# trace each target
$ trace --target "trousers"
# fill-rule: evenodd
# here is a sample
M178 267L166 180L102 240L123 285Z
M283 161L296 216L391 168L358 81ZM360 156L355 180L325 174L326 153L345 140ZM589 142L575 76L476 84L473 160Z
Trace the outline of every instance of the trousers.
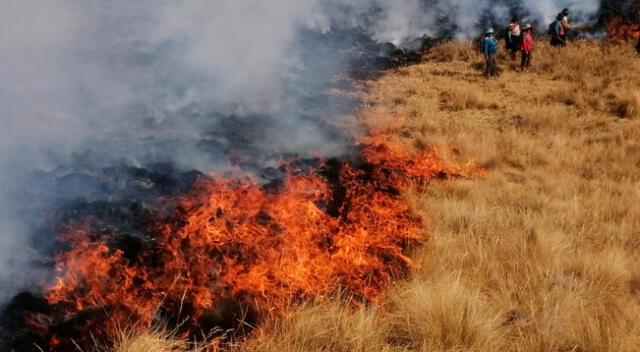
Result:
M525 70L524 69L529 67L531 63L532 58L532 54L531 51L527 51L523 50L521 52L522 57L521 64L521 69Z
M496 61L496 55L494 54L490 54L486 59L486 63L485 76L488 77L497 76L500 74L499 73Z

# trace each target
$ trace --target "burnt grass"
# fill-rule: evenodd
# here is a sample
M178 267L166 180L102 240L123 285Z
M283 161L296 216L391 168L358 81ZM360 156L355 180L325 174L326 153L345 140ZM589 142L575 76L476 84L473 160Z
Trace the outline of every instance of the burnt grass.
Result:
M0 310L0 350L10 352L27 352L45 350L52 336L65 337L66 345L61 345L55 350L76 350L71 340L92 344L86 324L109 318L106 309L89 310L71 317L66 316L61 306L50 305L43 296L42 288L53 276L53 256L68 249L67 244L55 238L68 227L91 220L93 234L106 242L111 250L121 250L132 264L141 259L140 253L154 253L156 248L153 224L164 221L176 211L164 200L186 193L199 179L208 177L200 170L183 170L171 162L156 160L142 166L134 166L127 162L108 160L92 150L74 155L69 163L51 171L34 170L28 177L33 182L17 196L21 199L20 212L34 219L32 229L32 246L38 253L33 265L48 273L42 280L12 297ZM269 150L268 131L287 127L262 116L216 116L214 125L204 131L196 146L216 158L226 158L242 170L256 175L263 181L265 192L277 192L282 184L285 168L263 167L265 161L283 158L295 160L287 167L302 173L318 172L334 192L331 203L317 205L332 217L344 216L348 209L343 207L346 191L340 181L339 172L346 161L365 171L363 178L371 168L358 154L358 149L341 130L326 122L325 116L351 110L361 102L357 99L331 96L322 92L331 85L339 85L339 89L352 89L342 81L333 83L312 81L315 86L306 88L307 94L300 99L305 108L300 118L311 122L333 139L342 141L345 146L345 156L329 159L319 169L319 160ZM418 51L402 51L389 44L378 44L360 31L334 31L327 34L303 33L306 38L322 44L307 53L309 63L326 51L340 52L349 64L348 76L355 79L374 78L390 68L411 65L420 61L423 50L436 42L423 39ZM251 308L232 300L224 300L218 308L203 317L199 323L203 331L231 332L236 335L246 333L249 326L254 326L257 315ZM175 326L180 324L173 312L160 310L157 314L159 320ZM162 262L146 255L146 265L160 267ZM183 316L193 310L190 302L182 302ZM324 63L316 62L314 68L322 72ZM189 116L205 120L211 116ZM328 76L339 73L331 71Z

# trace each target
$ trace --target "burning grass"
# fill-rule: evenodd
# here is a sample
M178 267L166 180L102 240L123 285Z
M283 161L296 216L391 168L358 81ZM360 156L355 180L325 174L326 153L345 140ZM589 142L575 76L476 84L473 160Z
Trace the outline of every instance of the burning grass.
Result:
M607 27L607 40L617 44L621 44L633 39L640 38L640 25L636 24L630 24L625 22L622 18L615 18L610 21ZM640 6L640 3L637 5Z
M176 328L176 337L193 339L242 335L266 321L281 317L301 303L325 301L331 297L348 296L351 304L366 305L382 301L384 288L405 276L416 266L405 250L423 242L420 233L425 225L421 216L414 213L402 196L411 189L425 187L432 179L445 179L475 170L471 164L458 168L442 162L431 149L409 153L373 132L363 142L360 161L318 160L309 161L297 160L283 161L284 179L265 184L252 176L235 173L223 177L213 174L198 181L189 193L165 201L169 213L150 216L141 230L149 243L122 247L113 242L118 225L99 219L82 219L81 224L69 224L60 239L68 247L55 258L57 277L45 295L53 313L32 317L32 324L47 341L50 351L62 351L90 345L114 336L123 324L136 326L131 339L124 339L115 347L124 351L153 345L162 340L159 335L136 334L162 320ZM165 351L181 350L185 347L169 338Z
M177 199L179 215L157 231L172 263L161 281L173 295L147 307L197 300L198 292L215 304L210 292L222 292L222 297L238 297L245 307L273 307L281 318L260 327L249 341L229 349L237 351L514 351L636 351L640 340L640 269L638 232L640 228L640 124L636 108L640 71L631 47L579 41L560 51L538 42L532 72L518 73L505 56L500 59L507 68L502 78L486 81L476 67L483 58L466 44L451 43L434 51L423 63L398 70L368 84L367 103L361 112L362 122L377 131L364 140L367 169L342 163L337 183L327 183L325 176L290 168L284 183L270 190L242 176L231 180L214 177L204 180L193 192ZM151 346L158 351L181 351L186 346L157 334L135 335L119 345L117 352L140 352ZM468 178L414 188L440 176L478 170L471 160L490 171L483 179ZM425 217L431 218L429 240L409 258L402 250L408 241L418 241ZM92 304L84 289L58 292L71 301ZM406 272L413 267L411 278L385 291L386 282ZM194 264L216 269L189 275L183 268ZM200 283L209 281L213 274L225 287L212 289ZM295 298L318 298L288 311ZM352 185L335 203L336 185ZM317 233L329 230L331 241L315 241ZM188 252L184 251L184 237L195 235ZM239 261L237 248L247 248L247 260ZM377 308L352 302L378 301ZM145 302L133 302L133 310L146 307ZM330 284L316 278L329 272ZM389 241L379 241L381 233L392 234ZM468 96L459 103L444 97ZM389 218L401 220L401 225L380 220ZM291 231L278 225L291 220ZM86 245L102 248L100 242L88 241ZM109 251L111 260L120 261L116 252ZM209 250L224 261L208 258ZM296 251L296 255L280 256L282 252ZM94 265L110 265L108 259ZM188 319L199 316L191 310ZM467 165L457 169L446 165ZM304 256L297 252L302 244Z
M504 351L523 352L546 351L636 351L640 342L640 265L638 260L640 213L640 119L622 118L614 107L624 96L637 93L640 71L631 47L581 41L559 51L537 42L536 65L529 73L515 72L516 63L501 63L509 67L501 78L487 81L475 67L482 59L479 54L455 55L450 61L439 59L394 71L369 85L368 103L361 113L364 123L383 131L386 139L413 149L436 148L440 157L451 163L462 164L471 159L490 171L485 178L436 183L421 191L408 192L406 198L412 206L430 218L429 241L412 257L420 266L411 279L390 290L379 309L358 308L330 303L308 307L260 334L253 344L243 345L241 351L471 351L475 352ZM442 95L457 90L479 95L494 108L467 107L455 110L442 102ZM453 149L436 147L454 144ZM398 104L397 97L406 99Z

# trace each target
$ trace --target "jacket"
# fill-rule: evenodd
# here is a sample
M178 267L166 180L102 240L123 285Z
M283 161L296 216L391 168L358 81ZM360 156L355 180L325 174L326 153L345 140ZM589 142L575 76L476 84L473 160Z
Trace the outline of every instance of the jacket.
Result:
M533 47L533 35L525 32L522 36L521 40L520 49L522 51L532 51Z
M553 28L552 35L556 37L560 37L560 36L564 35L564 29L563 25L561 21L555 21L553 24Z
M495 39L491 37L486 37L484 41L484 52L485 56L487 56L498 53L497 52L497 43Z

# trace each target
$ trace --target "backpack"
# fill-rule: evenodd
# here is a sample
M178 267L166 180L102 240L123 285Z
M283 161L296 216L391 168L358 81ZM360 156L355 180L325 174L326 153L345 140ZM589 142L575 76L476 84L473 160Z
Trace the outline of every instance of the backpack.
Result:
M557 20L549 24L548 33L551 36L555 36L556 34L556 29L558 22Z

